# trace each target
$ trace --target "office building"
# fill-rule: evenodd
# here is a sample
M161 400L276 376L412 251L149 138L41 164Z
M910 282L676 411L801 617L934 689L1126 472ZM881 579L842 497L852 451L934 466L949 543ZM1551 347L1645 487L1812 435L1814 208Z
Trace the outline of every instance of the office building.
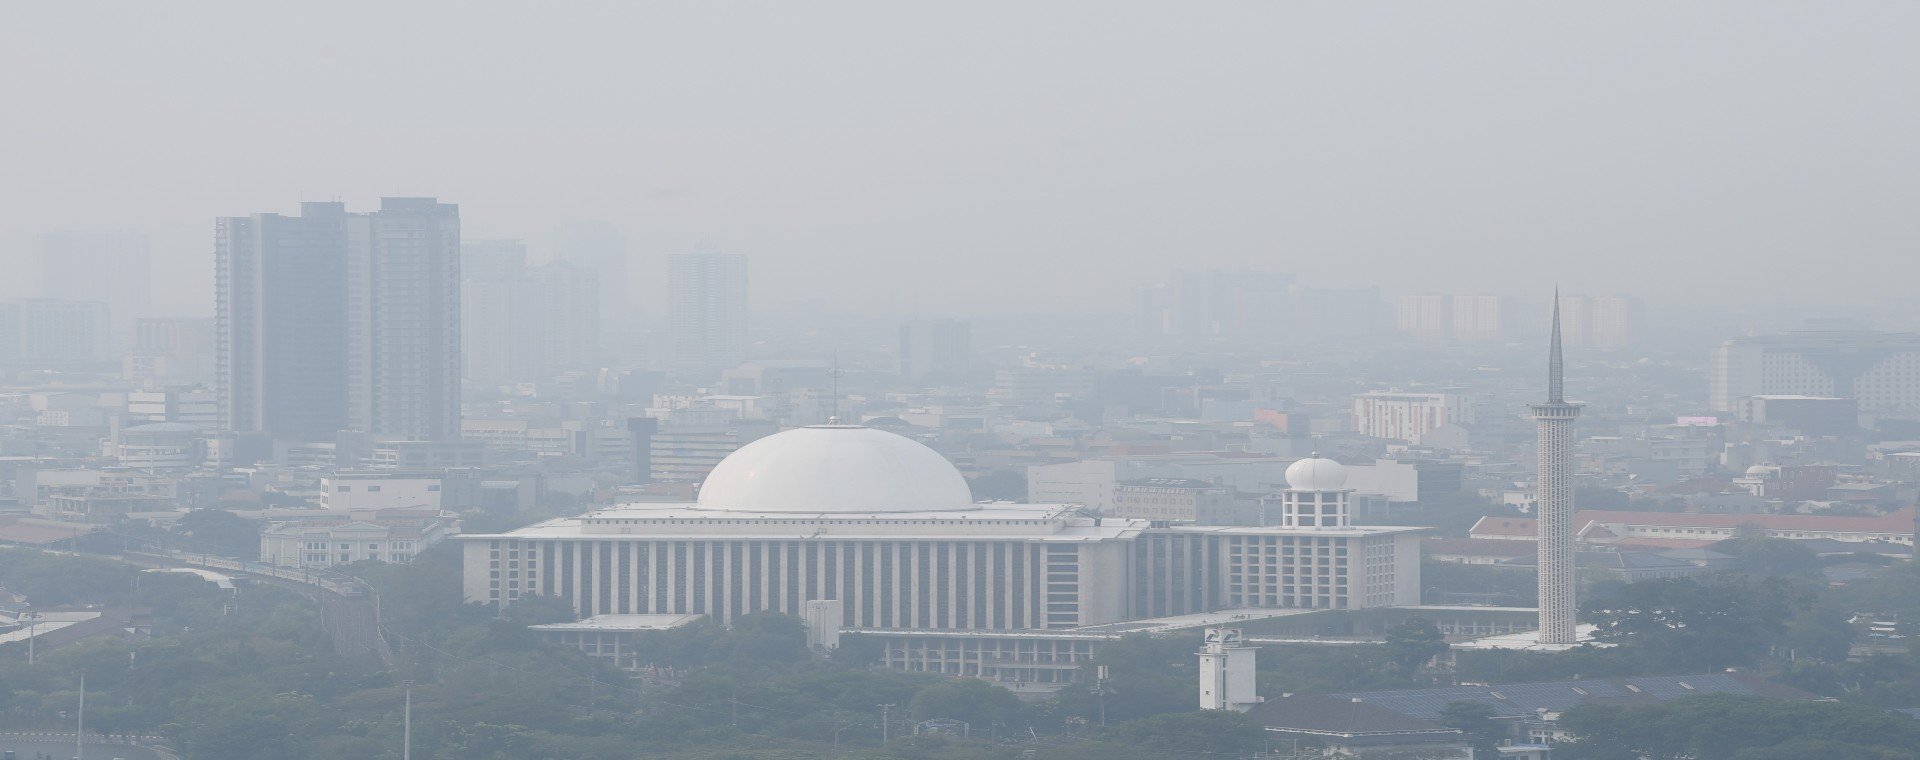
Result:
M1732 338L1713 351L1709 402L1714 411L1738 411L1741 400L1756 396L1803 396L1856 399L1862 414L1908 414L1920 411L1920 334L1859 331L1810 331Z
M1448 393L1410 393L1394 391L1358 394L1352 399L1351 420L1353 431L1368 436L1419 443L1424 435L1445 425L1471 423L1475 420L1472 404L1466 397Z
M913 381L931 377L950 381L960 379L972 366L971 326L967 321L951 319L927 319L910 321L901 327L898 360L899 374Z
M113 331L125 333L137 319L151 316L151 269L149 240L145 234L131 231L59 231L40 235L41 297L65 301L98 302L107 304L113 321Z
M347 429L385 438L431 440L455 437L459 429L460 331L460 244L457 206L425 198L385 198L376 213L350 213L338 202L303 203L300 217L265 214L216 221L216 387L222 399L224 428L240 432L264 432L285 440L326 440Z
M748 262L744 255L703 252L671 255L669 263L668 284L668 315L674 369L681 372L710 376L746 361L748 352Z

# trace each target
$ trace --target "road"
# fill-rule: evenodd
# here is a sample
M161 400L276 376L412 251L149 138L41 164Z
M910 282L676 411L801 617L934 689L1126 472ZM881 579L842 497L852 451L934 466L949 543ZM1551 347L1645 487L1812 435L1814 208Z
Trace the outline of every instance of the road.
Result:
M377 593L359 581L339 574L278 567L256 562L246 562L208 555L179 552L157 553L131 552L118 559L145 566L207 568L293 589L319 602L322 625L337 653L343 656L376 656L389 668L396 666L391 650L380 632L379 601Z

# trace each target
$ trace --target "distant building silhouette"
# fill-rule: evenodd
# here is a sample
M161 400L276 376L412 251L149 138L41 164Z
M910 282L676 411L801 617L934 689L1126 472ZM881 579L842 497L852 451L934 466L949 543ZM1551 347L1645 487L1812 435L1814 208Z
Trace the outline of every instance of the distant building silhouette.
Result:
M106 303L98 301L74 301L55 299L0 299L0 364L47 365L104 361L111 358L110 310Z
M149 240L145 234L132 231L59 231L40 235L41 295L50 299L103 302L109 306L114 331L127 332L138 319L151 316L151 269Z
M744 255L703 252L671 255L669 263L668 284L668 314L674 369L681 372L711 374L739 364L747 358L748 336L748 262Z
M971 327L967 321L952 319L925 319L909 321L901 327L898 360L900 375L916 380L931 376L954 379L968 371L972 362Z

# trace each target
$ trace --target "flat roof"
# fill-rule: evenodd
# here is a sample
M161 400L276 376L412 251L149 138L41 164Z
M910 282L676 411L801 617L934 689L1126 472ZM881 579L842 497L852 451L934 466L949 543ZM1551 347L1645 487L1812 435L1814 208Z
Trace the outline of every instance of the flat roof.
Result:
M570 623L528 625L529 630L564 632L629 632L662 631L684 626L705 618L704 614L609 614L595 616Z

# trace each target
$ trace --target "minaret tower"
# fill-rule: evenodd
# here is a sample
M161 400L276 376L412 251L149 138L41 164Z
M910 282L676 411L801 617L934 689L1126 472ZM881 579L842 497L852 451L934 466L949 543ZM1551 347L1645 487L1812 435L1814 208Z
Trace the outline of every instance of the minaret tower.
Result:
M1573 531L1572 428L1581 408L1564 400L1559 297L1556 288L1554 304L1549 365L1548 401L1530 406L1538 433L1536 491L1539 610L1539 643L1569 645L1576 643L1575 565Z

